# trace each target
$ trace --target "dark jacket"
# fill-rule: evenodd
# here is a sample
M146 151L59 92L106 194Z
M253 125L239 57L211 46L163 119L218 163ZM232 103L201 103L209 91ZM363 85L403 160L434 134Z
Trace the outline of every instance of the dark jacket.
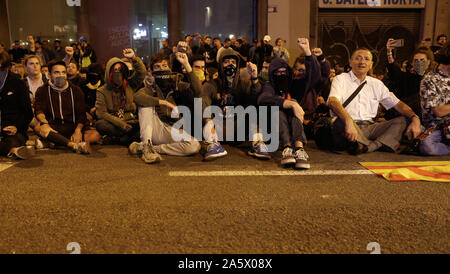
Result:
M300 103L308 90L319 81L321 76L320 71L319 65L315 57L311 56L306 56L305 59L306 73L305 78L296 80L292 79L290 93L291 98L296 100ZM258 104L263 105L274 106L278 106L282 108L285 100L280 93L275 90L274 75L275 71L281 68L287 68L289 75L292 77L293 74L292 69L283 59L279 58L275 58L270 65L269 70L269 75L270 83L266 84L264 87L261 95L258 99Z
M87 122L85 108L85 102L84 95L80 88L70 83L67 89L61 92L55 90L48 84L41 87L36 91L35 108L35 115L44 114L47 120L51 124L63 124L67 123L76 125L79 124L86 124Z
M145 87L139 90L134 96L134 101L138 107L155 107L159 117L162 121L171 124L175 121L170 117L171 113L166 108L162 108L159 103L159 100L166 100L177 106L186 106L193 111L193 104L194 98L200 98L203 92L202 85L197 76L192 72L187 74L188 82L180 81L181 77L178 77L175 90L167 94L168 98L164 97L163 93L159 87L155 84L149 87Z
M390 82L389 89L402 101L406 104L411 107L414 112L421 117L420 94L420 84L423 77L414 73L406 72L401 71L400 67L394 63L387 65L389 82Z
M25 137L29 124L33 117L30 99L28 91L25 85L21 79L15 75L10 74L8 73L3 87L0 91L0 133L6 126L15 126L20 134L21 132Z
M203 98L206 102L206 106L212 105L223 106L222 99L224 96L231 95L233 99L226 105L233 106L239 106L237 105L245 106L256 105L258 97L262 90L262 86L259 81L255 85L250 79L242 79L239 73L240 69L239 64L239 57L232 48L223 50L219 59L219 74L218 78L207 82L203 85L203 91L204 95ZM228 56L233 56L237 61L237 71L231 89L228 85L226 77L223 70L222 63L223 59ZM218 92L221 99L218 99Z

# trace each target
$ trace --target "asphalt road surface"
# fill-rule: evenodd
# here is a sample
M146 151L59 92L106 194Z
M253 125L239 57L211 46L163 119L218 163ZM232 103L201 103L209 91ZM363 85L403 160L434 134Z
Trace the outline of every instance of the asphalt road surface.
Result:
M309 172L289 172L280 167L277 159L264 162L247 157L245 150L225 146L229 153L228 157L203 164L201 155L185 158L163 156L163 162L157 165L146 165L138 158L128 156L126 148L115 146L107 147L95 146L93 155L85 156L62 150L44 150L31 160L12 163L0 158L0 253L33 253L68 254L67 245L72 242L78 243L83 254L97 253L194 254L265 254L344 253L368 254L367 245L372 242L379 243L382 253L448 253L450 249L449 201L450 183L416 182L389 182L366 171L358 161L399 161L450 160L449 157L427 158L392 154L379 152L356 157L345 154L334 154L317 150L312 144L307 150L310 155L312 167Z

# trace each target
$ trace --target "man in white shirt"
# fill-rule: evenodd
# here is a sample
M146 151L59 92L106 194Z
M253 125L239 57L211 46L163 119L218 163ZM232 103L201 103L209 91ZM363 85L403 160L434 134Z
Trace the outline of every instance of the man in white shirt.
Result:
M29 91L30 99L33 111L34 112L35 95L38 88L39 88L48 82L45 76L41 72L41 64L39 58L35 55L29 55L25 57L24 62L28 75L24 80L24 82ZM39 133L40 129L40 126L38 122L34 116L30 123L30 127L33 128L36 133Z
M373 58L371 52L367 49L357 49L352 55L350 60L351 71L335 77L333 81L328 101L328 105L332 111L332 116L338 117L332 126L333 140L335 149L343 149L347 148L350 153L355 155L368 152L372 152L381 149L384 151L391 151L395 152L398 148L403 135L416 138L421 132L421 126L419 117L413 112L411 108L401 101L391 92L387 88L381 81L373 77L367 76L373 65ZM380 103L387 109L395 108L402 116L385 122L377 123L373 121L377 114L378 108ZM344 103L365 80L366 82L360 92L346 108L342 108Z

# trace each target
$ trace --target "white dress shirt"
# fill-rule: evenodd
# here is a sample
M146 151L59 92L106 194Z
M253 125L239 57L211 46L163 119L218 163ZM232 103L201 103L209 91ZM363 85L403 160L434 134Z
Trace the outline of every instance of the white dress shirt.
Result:
M358 95L354 99L345 109L354 121L367 121L371 120L377 116L378 109L380 102L387 110L397 105L400 101L393 93L389 91L387 87L379 80L370 76L366 76L367 84L362 89ZM337 98L342 105L349 98L360 85L361 83L352 71L348 73L343 73L335 77L333 80L330 92L329 98L333 97ZM337 116L331 111L332 118L333 117Z

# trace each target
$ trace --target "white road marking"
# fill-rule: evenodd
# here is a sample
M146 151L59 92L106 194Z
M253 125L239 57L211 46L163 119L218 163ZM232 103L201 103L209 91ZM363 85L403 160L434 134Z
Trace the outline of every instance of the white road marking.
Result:
M0 162L0 172L1 172L13 166L16 163L8 162Z
M169 172L169 177L223 177L246 176L327 176L334 175L338 176L349 175L374 175L374 173L368 170L319 170L297 171L294 170L290 171L276 170L266 171L236 170L234 171L175 171Z

